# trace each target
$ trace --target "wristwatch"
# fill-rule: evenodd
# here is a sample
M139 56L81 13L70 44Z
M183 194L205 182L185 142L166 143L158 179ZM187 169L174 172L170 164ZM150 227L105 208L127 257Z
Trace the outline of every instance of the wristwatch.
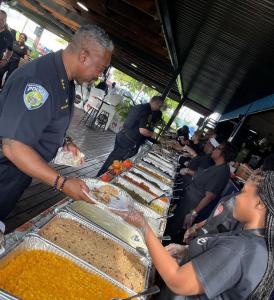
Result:
M196 216L199 214L194 210L192 210L190 211L191 215Z

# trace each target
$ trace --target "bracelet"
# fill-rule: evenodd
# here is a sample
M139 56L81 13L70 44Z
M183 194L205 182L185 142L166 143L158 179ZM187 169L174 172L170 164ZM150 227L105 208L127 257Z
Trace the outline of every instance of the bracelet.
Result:
M62 175L58 174L54 183L54 187L53 185L54 190L58 190L58 183L61 177L61 176Z
M196 216L199 214L194 210L193 210L189 212L192 214L190 215Z
M64 177L64 179L59 189L60 192L62 192L65 184L68 179L67 177Z

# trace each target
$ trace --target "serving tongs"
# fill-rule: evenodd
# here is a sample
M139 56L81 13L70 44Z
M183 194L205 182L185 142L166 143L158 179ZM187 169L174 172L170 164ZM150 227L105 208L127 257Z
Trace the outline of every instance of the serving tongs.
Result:
M149 288L142 292L136 294L127 298L113 298L110 300L129 300L143 296L149 296L160 292L160 288L158 286L154 286L150 288Z

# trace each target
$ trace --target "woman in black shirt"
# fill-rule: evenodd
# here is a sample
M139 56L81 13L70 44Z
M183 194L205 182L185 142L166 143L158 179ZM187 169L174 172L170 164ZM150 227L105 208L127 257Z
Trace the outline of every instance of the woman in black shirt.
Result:
M21 33L17 42L16 39L13 43L13 53L11 58L7 65L6 64L5 72L8 71L6 76L5 81L6 82L9 77L14 70L17 69L21 58L28 59L28 53L29 49L25 44L25 43L27 40L27 35L23 33Z
M172 257L178 255L174 250L174 246L169 246L166 250L153 232L142 214L134 210L120 214L126 221L141 229L154 264L159 273L172 293L158 296L154 299L180 299L205 300L209 299L224 300L268 300L274 288L274 171L268 171L252 175L245 185L240 194L236 197L236 202L233 216L244 225L243 231L202 236L192 241L189 247L185 246L179 255L184 256L185 262L181 265Z

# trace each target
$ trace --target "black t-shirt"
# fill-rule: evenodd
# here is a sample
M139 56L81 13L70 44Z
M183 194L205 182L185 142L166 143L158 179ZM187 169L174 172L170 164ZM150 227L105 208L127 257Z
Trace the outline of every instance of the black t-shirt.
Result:
M151 128L152 114L151 108L149 103L145 104L142 104L134 106L129 113L125 122L123 129L130 138L131 139L138 145L142 144L144 141L144 136L140 134L139 129L140 128L145 128L150 130Z
M190 143L189 147L190 147L195 151L197 155L202 155L204 153L203 150L203 144L200 143L200 142L196 144L193 143L193 141L190 141Z
M22 57L23 59L26 54L27 56L28 49L29 48L25 45L18 44L20 43L16 41L14 41L13 46L13 54L11 58L12 61L17 61L19 62Z
M205 154L207 155L204 155L198 156L192 159L189 163L187 167L188 168L194 171L200 171L206 169L211 166L214 165L214 161L212 160L211 155Z
M230 176L230 170L228 165L227 164L223 164L221 165L214 165L206 169L199 172L198 173L193 179L191 186L202 194L205 195L206 192L210 192L216 195L216 196L220 195L223 190L227 184L229 180Z
M1 32L0 33L0 59L2 59L3 55L6 50L8 50L12 51L13 49L13 38L11 32L7 29Z
M251 293L260 282L266 270L268 253L265 238L256 235L250 231L240 231L206 236L198 238L192 241L189 248L189 257L192 262L195 271L205 291L206 294L194 296L182 296L176 295L167 290L155 299L169 300L246 300Z
M238 232L234 232L214 235L195 239L190 245L189 252L191 261L198 276L205 290L205 295L194 297L186 297L186 299L198 299L202 300L206 299L223 300L242 300L247 299L250 294L260 282L266 270L268 253L265 238L256 235L249 231L242 231Z
M59 147L63 145L64 137L73 113L73 102L75 94L75 90L74 83L69 81L62 60L62 51L46 55L23 66L12 73L0 95L0 137L8 138L17 140L35 149L47 162L53 159Z

